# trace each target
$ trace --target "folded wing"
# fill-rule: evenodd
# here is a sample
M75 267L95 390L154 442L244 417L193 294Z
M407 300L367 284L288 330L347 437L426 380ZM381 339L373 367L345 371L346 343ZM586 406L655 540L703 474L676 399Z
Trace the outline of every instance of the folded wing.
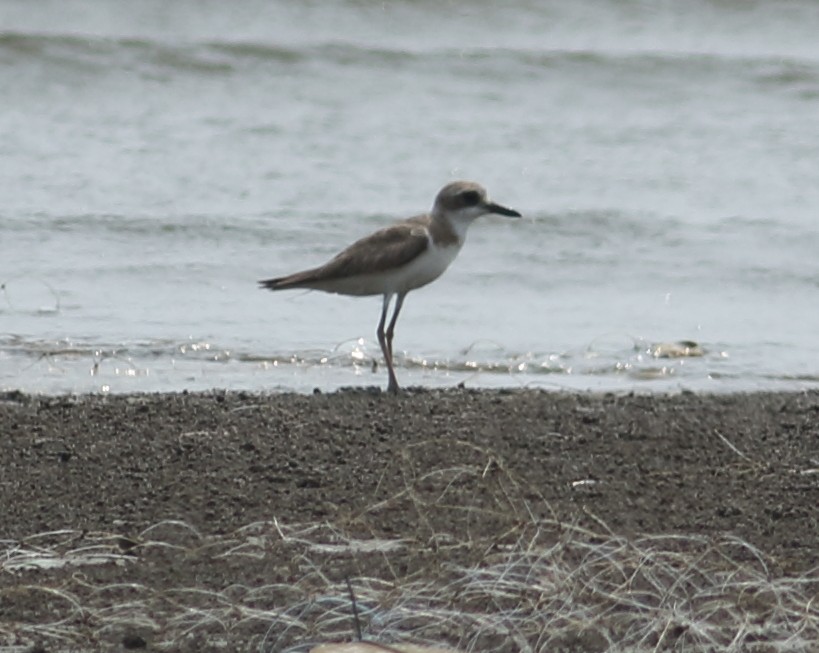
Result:
M264 280L259 282L262 287L272 290L295 288L307 288L324 289L328 282L395 269L407 264L423 253L430 244L422 218L415 218L381 230L354 243L324 265L282 277Z

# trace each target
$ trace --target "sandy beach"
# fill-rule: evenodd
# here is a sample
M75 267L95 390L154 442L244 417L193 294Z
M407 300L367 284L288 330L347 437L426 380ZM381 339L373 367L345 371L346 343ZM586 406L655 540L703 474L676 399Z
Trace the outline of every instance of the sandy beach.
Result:
M576 547L631 542L634 550L722 557L728 566L764 569L769 578L800 579L802 589L816 593L819 552L819 392L668 396L568 394L533 391L408 391L397 397L363 389L316 395L224 393L111 396L41 397L9 392L0 397L0 538L6 556L0 580L0 646L56 650L299 650L300 642L353 637L346 606L310 613L310 597L345 596L343 581L348 577L361 594L368 632L395 635L407 630L376 619L386 582L392 597L423 580L451 588L458 574L492 567L501 557L562 545L563 560L582 568L585 558ZM438 628L414 626L413 636L466 649L479 645L466 623L438 624ZM613 636L602 625L593 632L561 633L564 650L604 650ZM524 650L510 635L484 633L499 650ZM190 621L191 605L180 598L183 589L187 600L196 589L200 621ZM545 640L521 627L519 634L537 651ZM815 604L806 613L814 627L818 618ZM298 620L288 609L301 604Z

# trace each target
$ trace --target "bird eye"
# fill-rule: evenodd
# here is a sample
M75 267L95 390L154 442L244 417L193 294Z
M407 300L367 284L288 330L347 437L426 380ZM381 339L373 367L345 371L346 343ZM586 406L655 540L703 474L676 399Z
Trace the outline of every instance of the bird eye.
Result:
M461 193L461 197L463 201L466 206L470 206L477 205L480 200L480 196L478 192L474 190L471 190Z

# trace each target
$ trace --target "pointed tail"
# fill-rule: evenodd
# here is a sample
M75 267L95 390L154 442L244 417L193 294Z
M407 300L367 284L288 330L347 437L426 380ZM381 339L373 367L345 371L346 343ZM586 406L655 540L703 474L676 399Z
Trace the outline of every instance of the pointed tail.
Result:
M307 270L305 271L296 273L282 277L275 278L264 280L258 282L261 288L267 289L272 291L296 288L309 288L312 280L313 282L315 275L315 270Z

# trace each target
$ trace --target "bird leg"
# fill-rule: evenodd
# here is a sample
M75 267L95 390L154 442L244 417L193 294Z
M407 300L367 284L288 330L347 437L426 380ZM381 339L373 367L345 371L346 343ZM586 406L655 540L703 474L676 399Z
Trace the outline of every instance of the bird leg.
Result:
M393 358L393 347L392 345L395 325L405 297L405 293L399 293L397 296L394 312L386 332L387 345L389 350L391 361Z
M389 378L388 391L394 394L398 392L398 385L393 366L391 347L392 333L394 327L395 315L391 321L389 328L390 333L388 341L384 331L389 304L392 298L392 294L384 294L382 313L377 329L377 337L387 366ZM399 301L402 299L399 295Z

